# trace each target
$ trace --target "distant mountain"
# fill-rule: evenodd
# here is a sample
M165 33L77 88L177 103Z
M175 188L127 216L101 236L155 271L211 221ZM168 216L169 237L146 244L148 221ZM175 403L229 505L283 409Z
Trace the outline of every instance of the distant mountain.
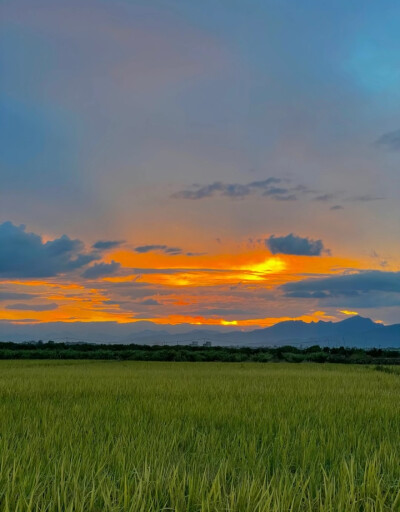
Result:
M355 342L353 346L368 347L372 347L383 348L387 347L400 348L400 324L393 324L395 325L383 326L378 330L376 329L370 330L360 334L354 337Z
M364 332L378 328L379 329L383 327L383 324L373 322L370 318L366 318L356 315L358 316L353 316L342 321L333 324L336 328L337 332L342 332L345 334Z
M322 344L327 346L344 345L348 345L359 343L366 332L371 332L370 336L371 340L379 337L379 333L385 328L382 324L376 323L370 319L359 316L355 316L339 322L329 322L323 321L308 323L301 321L285 321L268 328L255 331L252 334L257 342L275 344L310 344L308 343Z
M9 341L49 340L73 342L81 341L97 343L176 344L186 345L194 343L199 345L209 342L214 345L229 346L280 346L285 345L306 346L317 344L322 346L377 347L387 347L400 348L400 324L385 326L370 319L359 316L354 316L339 322L328 322L322 321L311 323L300 321L284 321L267 328L244 332L237 329L228 331L220 327L210 330L207 326L191 329L189 325L157 325L150 322L139 322L132 324L118 324L113 322L95 323L61 323L26 325L13 325L0 321L0 340Z
M186 334L194 328L191 324L168 325L160 325L147 321L142 321L121 324L116 322L54 322L35 324L12 324L8 322L0 322L0 340L21 342L32 340L47 340L77 342L82 341L98 343L134 343L138 339L147 339L147 343L162 342L172 336ZM203 331L209 331L209 327L205 326L192 332ZM226 327L217 326L215 330L226 331Z

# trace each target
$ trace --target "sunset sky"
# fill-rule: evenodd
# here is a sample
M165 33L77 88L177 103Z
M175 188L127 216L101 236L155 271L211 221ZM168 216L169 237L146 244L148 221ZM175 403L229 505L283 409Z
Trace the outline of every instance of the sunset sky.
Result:
M399 1L243 0L86 0L1 0L0 9L0 322L13 324L47 322L136 322L144 319L160 324L187 324L249 329L268 326L285 319L340 320L357 313L385 323L400 323L400 5Z

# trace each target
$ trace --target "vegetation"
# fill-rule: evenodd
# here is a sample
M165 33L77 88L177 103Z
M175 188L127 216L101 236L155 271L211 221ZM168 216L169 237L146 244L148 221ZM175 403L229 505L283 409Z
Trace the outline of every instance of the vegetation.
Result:
M40 342L20 343L0 342L0 359L81 359L114 360L158 361L235 362L266 362L283 361L296 363L303 362L373 364L395 365L400 364L400 350L376 349L365 350L356 348L339 347L331 348L327 347L323 348L317 345L302 349L291 346L253 348L249 347L187 346L178 345L172 346L158 345L94 344L82 343L72 344L38 341Z
M396 511L400 509L400 429L399 374L374 371L374 367L350 365L282 364L272 365L248 364L136 362L122 361L0 361L0 511L167 512L314 512Z

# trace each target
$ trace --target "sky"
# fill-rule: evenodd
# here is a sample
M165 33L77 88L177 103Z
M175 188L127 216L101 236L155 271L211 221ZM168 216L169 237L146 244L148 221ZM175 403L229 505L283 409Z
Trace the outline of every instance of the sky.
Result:
M11 325L54 322L98 322L184 324L246 329L264 327L289 319L338 321L356 313L387 324L400 322L400 31L400 4L394 0L373 1L269 0L141 0L0 0L0 321Z

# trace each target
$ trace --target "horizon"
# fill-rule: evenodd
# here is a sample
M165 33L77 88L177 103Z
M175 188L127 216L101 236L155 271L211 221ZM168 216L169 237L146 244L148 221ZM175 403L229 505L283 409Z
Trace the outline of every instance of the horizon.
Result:
M243 328L233 325L229 326L217 325L194 325L189 323L173 324L160 324L145 320L140 320L136 322L124 323L119 323L114 321L92 322L83 322L79 321L67 322L40 322L33 324L28 324L24 323L18 324L13 324L22 327L26 327L30 325L37 327L49 327L61 325L66 327L71 326L84 326L88 324L91 326L110 326L114 328L119 326L127 328L131 326L136 328L132 332L132 334L140 334L146 332L159 333L166 332L170 334L182 334L196 332L214 332L222 334L236 333L240 333L244 334L259 330L266 330L279 325L292 323L296 324L301 323L305 325L316 324L331 324L335 325L349 322L356 319L370 322L376 326L389 327L396 326L400 326L400 323L390 324L385 324L379 321L373 321L371 318L358 315L354 315L349 317L335 321L329 320L283 320L266 327L256 328L251 327ZM2 333L1 328L11 325L7 322L0 321L0 341Z
M390 0L385 10L370 0L323 5L313 0L298 3L257 0L245 9L240 3L193 2L126 0L52 1L5 0L0 7L1 124L0 257L0 325L11 329L56 323L100 327L107 322L140 326L142 321L162 326L251 331L287 321L339 321L359 316L387 325L400 324L400 202L400 112L399 33L396 20L400 5Z

